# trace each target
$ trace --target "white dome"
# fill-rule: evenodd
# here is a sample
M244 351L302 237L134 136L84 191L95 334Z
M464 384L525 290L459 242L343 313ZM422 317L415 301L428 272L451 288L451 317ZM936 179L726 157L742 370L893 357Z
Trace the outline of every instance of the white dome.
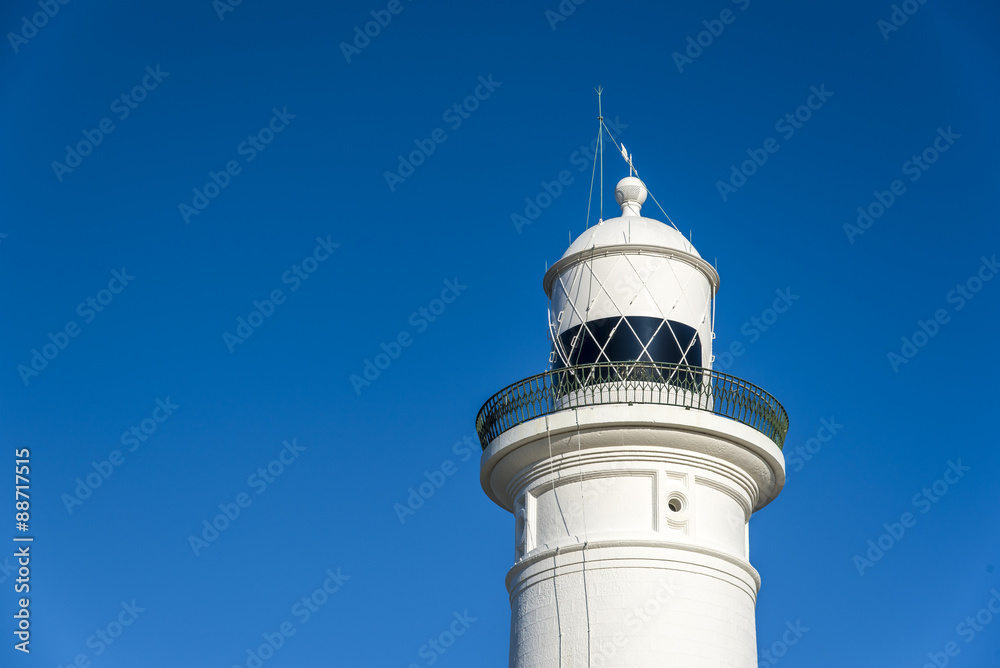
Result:
M679 232L671 226L650 218L627 216L607 220L589 228L571 244L562 257L566 258L581 251L602 247L629 244L640 246L649 246L686 252L699 258L701 257L691 243Z

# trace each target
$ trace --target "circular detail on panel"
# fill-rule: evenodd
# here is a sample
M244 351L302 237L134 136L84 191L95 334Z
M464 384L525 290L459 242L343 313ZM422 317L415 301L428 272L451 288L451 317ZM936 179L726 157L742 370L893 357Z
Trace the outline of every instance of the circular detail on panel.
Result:
M686 509L687 503L685 497L680 494L672 494L667 501L667 505L669 510L674 513L679 513Z

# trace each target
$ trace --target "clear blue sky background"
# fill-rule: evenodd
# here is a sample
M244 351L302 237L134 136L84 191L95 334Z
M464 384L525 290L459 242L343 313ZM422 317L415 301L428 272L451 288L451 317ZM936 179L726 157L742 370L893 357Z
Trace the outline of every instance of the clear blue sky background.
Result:
M0 44L2 367L0 389L2 553L12 553L14 449L31 449L31 657L13 651L14 576L0 569L1 665L68 666L81 654L95 666L246 666L247 652L288 621L295 630L266 666L428 666L506 666L509 622L504 576L512 561L512 519L480 491L477 456L452 446L473 435L475 413L492 392L547 368L543 271L585 227L590 170L579 171L573 153L596 137L596 84L652 192L707 259L718 259L717 351L742 342L745 351L726 368L776 394L792 417L786 457L817 435L824 419L843 425L809 460L790 467L785 492L751 521L751 560L763 577L756 622L762 651L798 620L810 631L778 661L782 666L919 666L952 641L961 649L950 665L978 668L1000 662L1000 618L970 637L957 626L985 606L1000 583L1000 488L996 434L1000 279L989 281L960 309L947 296L1000 250L998 230L998 8L991 2L929 0L886 40L877 23L893 14L891 2L586 2L553 28L545 13L558 3L410 3L348 63L340 46L387 3L244 2L220 17L210 2L68 4L25 42ZM276 288L287 300L231 354L222 337ZM415 172L391 191L383 174L440 127L447 137ZM736 192L722 199L716 183L772 137L780 147ZM907 190L852 244L843 227L899 178ZM403 331L413 342L359 395L349 379ZM565 169L574 182L519 234L510 219ZM455 473L402 524L393 508L448 459ZM232 159L240 172L187 224L178 208ZM61 182L51 166L106 117L115 127ZM242 493L253 502L196 556L188 539ZM887 357L941 308L948 319L911 360L894 370ZM907 511L916 523L861 575L854 559ZM734 20L681 72L672 58L726 8ZM117 449L125 461L70 514L64 498ZM961 135L916 182L903 165L933 143L939 128ZM297 290L281 277L316 249L318 236L340 245ZM292 607L338 569L350 579L305 621ZM834 94L789 138L774 123L806 102L814 85ZM167 399L178 406L133 453L119 439ZM490 76L500 85L458 128L442 116ZM295 116L252 161L238 148L284 108ZM36 376L18 373L71 320L80 328ZM476 620L443 656L420 649L465 611ZM124 118L114 100L142 83L147 66L169 74ZM95 635L133 601L144 610L101 655ZM252 476L293 439L305 449L265 488ZM439 296L447 279L468 287L431 323L410 316ZM88 322L86 306L122 267L135 278ZM913 501L947 471L949 460L970 467L939 501ZM38 4L15 0L0 11L2 33L19 32ZM785 288L799 298L765 333L752 324ZM605 163L605 199L625 170L613 152Z

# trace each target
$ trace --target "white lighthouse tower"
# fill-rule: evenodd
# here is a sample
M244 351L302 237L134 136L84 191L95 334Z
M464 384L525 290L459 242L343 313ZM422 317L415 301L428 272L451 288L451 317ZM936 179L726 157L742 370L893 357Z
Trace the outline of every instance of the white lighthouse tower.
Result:
M714 299L720 282L717 272L674 227L641 215L648 192L642 181L632 176L620 180L614 193L622 215L588 228L544 275L544 288L550 300L551 370L505 388L487 401L476 419L482 446L481 485L488 496L515 517L513 566L505 577L511 605L510 667L514 668L657 667L686 668L752 668L756 667L755 606L761 580L749 561L748 519L780 493L785 479L782 445L788 425L787 414L774 397L749 382L712 370Z

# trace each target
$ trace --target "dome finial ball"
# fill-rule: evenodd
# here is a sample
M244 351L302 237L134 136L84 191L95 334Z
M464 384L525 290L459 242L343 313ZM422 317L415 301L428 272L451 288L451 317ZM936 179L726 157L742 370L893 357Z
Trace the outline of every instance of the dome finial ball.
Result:
M642 205L645 201L648 194L648 190L640 179L634 176L630 176L620 180L615 189L615 197L616 201L621 207L623 216L628 215L638 216Z

